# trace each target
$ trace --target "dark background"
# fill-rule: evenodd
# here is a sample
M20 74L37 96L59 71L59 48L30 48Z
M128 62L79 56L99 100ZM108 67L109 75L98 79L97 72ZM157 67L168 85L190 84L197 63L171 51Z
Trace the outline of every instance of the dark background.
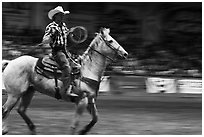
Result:
M88 38L85 42L71 47L71 51L76 54L82 54L87 47L94 36L94 33L98 31L100 27L107 27L111 28L111 34L130 54L128 61L118 61L117 63L113 63L107 70L117 72L146 75L174 75L196 77L201 77L202 69L202 2L116 2L71 2L67 3L61 2L57 3L51 2L39 2L35 3L27 2L2 2L2 9L3 53L3 59L11 59L23 54L27 54L34 45L41 42L46 25L50 22L47 15L48 11L59 5L63 6L64 10L68 10L72 13L66 16L66 21L68 28L79 25L86 27L89 33ZM49 47L45 47L44 49L35 48L31 55L39 57L50 52Z
M99 113L99 121L89 133L93 135L194 135L198 135L202 134L202 94L188 94L180 93L168 94L162 93L152 94L145 92L145 86L146 79L152 75L161 75L165 77L169 76L175 80L177 76L188 77L197 77L201 78L202 68L202 6L202 2L178 2L174 3L160 2L149 3L129 2L84 2L55 3L51 2L42 3L18 2L3 2L2 5L2 54L2 59L13 59L22 55L30 53L30 55L37 57L41 57L50 52L50 47L38 48L35 45L41 42L46 25L50 22L47 15L48 11L59 5L63 6L64 10L68 10L72 13L67 16L66 21L68 27L80 25L86 27L89 33L88 38L84 43L70 45L73 53L82 54L89 44L100 27L107 27L111 28L111 34L130 54L129 58L124 61L120 60L111 64L106 71L111 73L110 83L111 87L110 91L100 92L99 96L96 103ZM74 105L66 102L57 100L38 93L36 93L27 113L37 127L37 134L42 135L65 135L70 134L69 127L74 115ZM16 111L12 111L8 120L8 125L10 130L9 135L15 135L30 134L23 120ZM81 117L80 129L91 119L87 112ZM2 104L6 101L7 94L2 94ZM131 75L144 75L141 77ZM123 74L122 76L114 75L117 74ZM185 85L190 87L191 85Z

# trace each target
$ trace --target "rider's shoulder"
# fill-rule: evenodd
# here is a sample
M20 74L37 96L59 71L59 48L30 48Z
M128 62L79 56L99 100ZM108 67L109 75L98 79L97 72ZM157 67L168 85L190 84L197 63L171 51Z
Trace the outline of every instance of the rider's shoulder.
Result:
M50 23L46 26L49 27L57 27L57 25L54 21Z

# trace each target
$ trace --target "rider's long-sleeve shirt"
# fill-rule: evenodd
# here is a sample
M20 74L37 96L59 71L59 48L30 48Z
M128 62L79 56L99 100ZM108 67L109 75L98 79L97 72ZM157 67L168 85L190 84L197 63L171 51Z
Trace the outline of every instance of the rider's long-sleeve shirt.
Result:
M47 25L43 39L47 37L50 37L52 39L49 44L50 44L51 48L55 51L60 50L64 50L66 45L67 45L67 36L69 32L69 29L67 28L65 23L62 23L62 25L60 25L53 21L52 23L51 21L51 23Z

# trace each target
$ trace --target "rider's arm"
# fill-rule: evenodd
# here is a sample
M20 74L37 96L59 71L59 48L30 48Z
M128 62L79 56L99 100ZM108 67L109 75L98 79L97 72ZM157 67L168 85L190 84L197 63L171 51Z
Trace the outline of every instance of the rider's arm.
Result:
M49 44L52 40L52 39L50 35L44 35L42 42L44 44Z
M44 36L43 37L42 43L45 44L49 44L51 41L52 40L51 36L52 32L51 34L52 30L52 28L48 26L47 25Z
M44 44L48 44L52 42L54 37L57 36L57 32L58 33L56 29L54 27L48 26L47 25L45 32L45 33L43 37L42 43Z

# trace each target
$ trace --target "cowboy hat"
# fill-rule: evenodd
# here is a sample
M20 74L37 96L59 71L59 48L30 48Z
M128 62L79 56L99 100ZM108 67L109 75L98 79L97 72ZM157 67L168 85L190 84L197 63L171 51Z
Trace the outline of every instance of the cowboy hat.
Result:
M53 16L58 13L68 14L71 12L67 11L64 11L62 7L63 6L57 6L56 8L49 11L48 14L49 19L51 19L52 21Z

